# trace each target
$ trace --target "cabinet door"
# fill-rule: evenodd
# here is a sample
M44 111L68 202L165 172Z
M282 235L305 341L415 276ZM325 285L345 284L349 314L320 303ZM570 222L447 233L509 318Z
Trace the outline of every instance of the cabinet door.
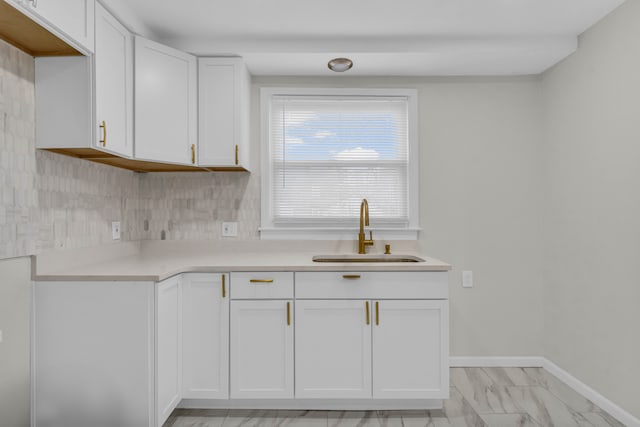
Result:
M250 78L246 67L241 58L199 58L199 135L198 139L199 157L198 162L200 166L223 167L237 167L249 170L249 141L248 137L250 100L249 96Z
M197 62L194 56L137 36L135 42L135 133L135 157L139 159L179 164L192 164L196 162L197 124Z
M95 73L96 119L95 129L96 133L95 142L98 148L129 157L133 155L132 139L133 75L133 52L132 35L114 17L98 4L96 8L96 48L94 57Z
M90 52L94 52L94 14L95 0L30 0L21 2L35 14L43 18L78 44Z
M369 302L361 300L297 300L295 308L296 319L295 336L295 370L296 398L371 398L371 329L366 307Z
M175 408L181 399L181 316L182 312L181 305L181 284L179 276L158 283L156 290L156 396L157 425L161 426Z
M229 330L229 299L228 274L184 274L183 279L183 305L184 309L183 346L183 397L197 399L223 399L228 397Z
M151 426L154 401L153 340L154 328L154 300L155 284L151 282L108 282L55 281L51 282L35 282L33 286L32 371L32 426ZM1 375L2 388L8 393L13 386ZM0 425L7 427L19 425L8 422L0 411ZM2 358L9 354L3 349Z
M231 398L293 398L293 304L292 300L236 300L231 302Z
M373 302L373 398L427 399L448 398L449 392L448 349L448 300L382 300Z

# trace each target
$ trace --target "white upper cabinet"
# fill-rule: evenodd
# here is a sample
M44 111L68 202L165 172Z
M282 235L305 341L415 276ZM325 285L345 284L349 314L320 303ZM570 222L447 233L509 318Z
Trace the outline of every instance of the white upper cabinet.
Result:
M183 397L193 399L223 399L228 397L229 361L229 290L227 274L206 274L195 273L183 275L183 304L184 308L183 325Z
M250 87L250 76L241 58L199 58L199 116L198 137L199 143L198 164L205 167L234 168L250 170L249 135Z
M197 160L197 62L194 56L140 37L135 37L135 158L159 162L181 164L195 164Z
M94 14L95 0L9 0L9 2L18 5L21 10L32 19L63 38L72 45L76 45L88 53L94 52Z
M96 52L94 56L95 78L95 89L96 111L94 128L96 132L95 142L98 148L129 157L133 155L133 44L132 37L128 30L123 26L99 4L96 7Z
M82 157L99 156L94 150L102 151L130 158L133 153L133 108L132 39L130 33L99 4L96 9L96 50L94 56L44 57L36 58L35 90L36 94L36 148L53 149L72 152Z

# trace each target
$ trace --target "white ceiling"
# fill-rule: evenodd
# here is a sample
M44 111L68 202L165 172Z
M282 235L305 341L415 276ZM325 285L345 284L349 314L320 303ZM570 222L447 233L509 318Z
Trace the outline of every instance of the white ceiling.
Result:
M108 8L135 32L197 55L238 55L244 57L253 75L338 75L327 70L326 64L332 57L345 56L354 60L354 67L342 75L511 75L540 73L570 54L577 48L577 36L626 0L270 0L185 0L181 1L133 0L101 0Z

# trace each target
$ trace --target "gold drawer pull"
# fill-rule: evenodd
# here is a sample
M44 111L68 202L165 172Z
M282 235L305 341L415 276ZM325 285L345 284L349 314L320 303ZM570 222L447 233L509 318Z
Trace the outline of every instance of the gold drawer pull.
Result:
M361 275L343 275L342 277L345 279L360 279L361 277Z
M225 276L223 273L222 278L222 298L225 298L226 296L226 289L225 280Z
M271 283L275 280L271 279L250 279L250 283Z
M192 144L191 147L191 160L192 164L195 164L196 157L195 152L195 144Z
M287 302L287 325L291 326L291 319L290 306L290 302Z
M99 142L103 145L101 146L106 147L107 139L107 129L106 122L102 120L99 126L103 131L103 140L102 138Z
M369 305L369 301L366 301L366 325L369 325L370 323L370 316Z
M235 148L235 165L238 165L239 163L239 147L236 143Z
M379 325L379 303L377 300L375 304L376 318L376 325Z

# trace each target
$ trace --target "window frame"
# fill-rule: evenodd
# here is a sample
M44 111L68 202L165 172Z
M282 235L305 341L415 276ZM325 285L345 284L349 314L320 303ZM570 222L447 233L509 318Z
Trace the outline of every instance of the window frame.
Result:
M260 91L261 103L261 215L260 238L264 240L291 239L336 240L352 240L359 231L357 227L342 226L336 227L328 227L319 225L299 227L276 225L272 214L273 195L272 190L272 182L273 172L271 158L270 130L271 118L271 100L273 96L357 96L388 97L399 96L406 97L408 102L408 174L407 179L408 201L408 224L404 227L371 227L375 234L374 238L390 240L417 240L419 230L419 153L418 130L418 89L394 88L347 88L261 87Z

